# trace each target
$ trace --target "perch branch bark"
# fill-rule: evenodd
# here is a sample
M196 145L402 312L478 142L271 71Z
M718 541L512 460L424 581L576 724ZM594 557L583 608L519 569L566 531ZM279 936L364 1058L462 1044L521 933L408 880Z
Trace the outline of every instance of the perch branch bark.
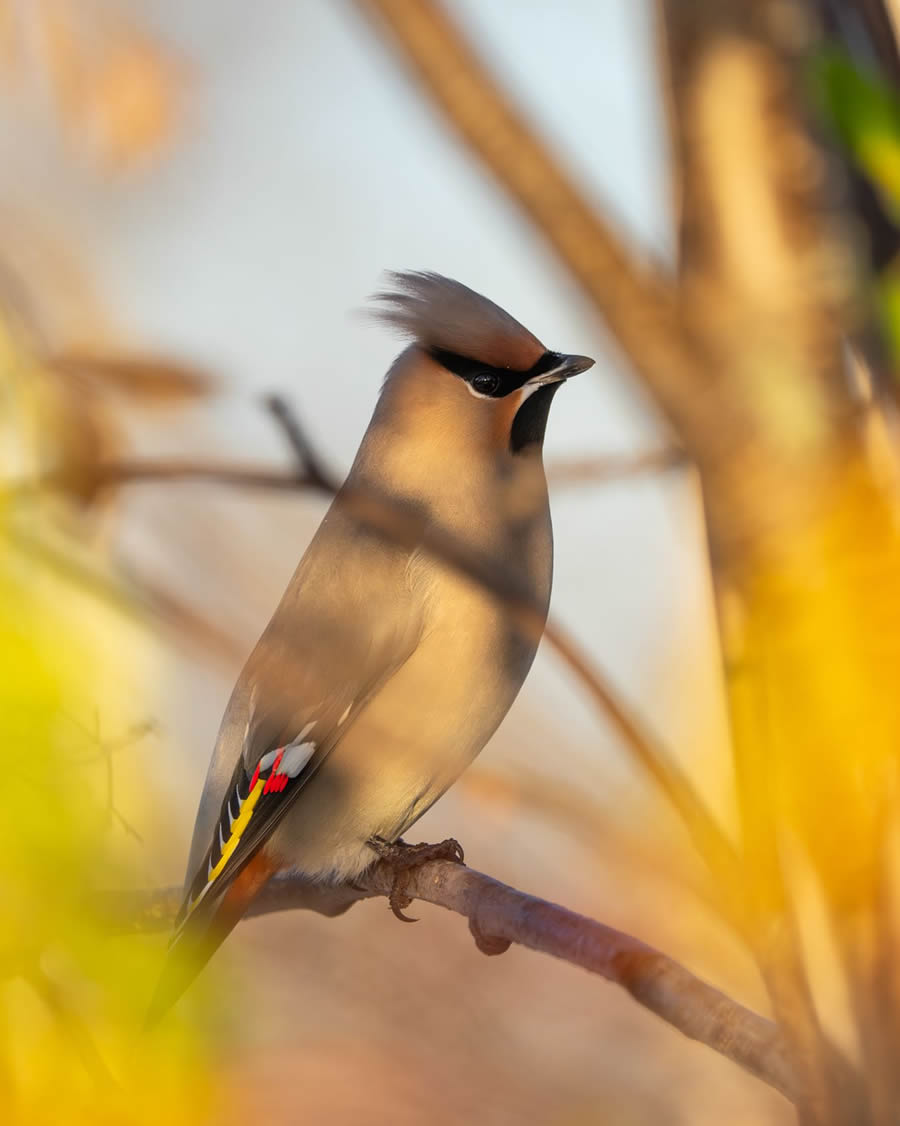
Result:
M794 1082L780 1033L772 1022L739 1004L666 955L631 936L558 905L527 894L462 865L438 859L409 872L404 894L437 905L466 918L480 948L501 952L511 942L558 958L601 976L626 990L637 1002L689 1038L705 1044L791 1099L794 1092ZM182 897L181 889L104 893L99 903L104 920L118 933L138 933L168 929ZM270 881L249 912L258 915L314 906L309 885L301 876L283 875ZM347 894L347 899L390 895L395 873L388 865L375 864Z

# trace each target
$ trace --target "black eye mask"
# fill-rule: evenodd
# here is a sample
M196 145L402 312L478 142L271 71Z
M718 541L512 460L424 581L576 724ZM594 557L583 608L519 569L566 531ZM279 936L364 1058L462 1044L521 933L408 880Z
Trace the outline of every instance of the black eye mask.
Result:
M519 389L530 380L551 371L566 359L562 354L548 351L528 370L522 371L490 366L465 356L434 347L428 352L437 362L468 383L478 394L493 398L502 398Z

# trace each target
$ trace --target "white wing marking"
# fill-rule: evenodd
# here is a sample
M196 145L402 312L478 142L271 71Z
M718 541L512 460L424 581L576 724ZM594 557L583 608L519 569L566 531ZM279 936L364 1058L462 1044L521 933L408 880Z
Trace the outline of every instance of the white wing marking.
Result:
M294 743L285 748L279 767L279 773L287 774L291 778L296 777L312 756L316 747L316 743L308 742L306 743Z

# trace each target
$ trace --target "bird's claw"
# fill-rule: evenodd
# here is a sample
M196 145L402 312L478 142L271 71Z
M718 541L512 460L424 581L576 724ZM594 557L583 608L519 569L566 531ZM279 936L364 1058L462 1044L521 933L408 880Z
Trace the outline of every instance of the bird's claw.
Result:
M388 899L389 905L392 912L397 919L406 923L414 923L419 919L404 914L404 908L408 907L414 900L402 890L401 884L405 884L408 873L396 873Z
M410 845L400 840L391 843L375 836L367 843L377 853L379 861L392 869L393 880L388 899L393 915L404 922L415 922L418 920L403 913L414 899L405 892L410 871L434 860L447 860L464 865L464 852L460 844L452 838L433 844L423 842L415 845Z

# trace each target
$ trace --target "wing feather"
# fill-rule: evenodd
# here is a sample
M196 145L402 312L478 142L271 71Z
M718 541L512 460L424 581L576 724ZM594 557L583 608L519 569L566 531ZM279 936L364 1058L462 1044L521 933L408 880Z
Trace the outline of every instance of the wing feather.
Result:
M216 901L253 856L262 842L269 836L315 768L310 769L317 748L312 742L296 743L266 752L256 764L251 774L241 756L222 804L213 839L189 887L176 920L172 943L177 942L186 923L209 894L214 891Z

